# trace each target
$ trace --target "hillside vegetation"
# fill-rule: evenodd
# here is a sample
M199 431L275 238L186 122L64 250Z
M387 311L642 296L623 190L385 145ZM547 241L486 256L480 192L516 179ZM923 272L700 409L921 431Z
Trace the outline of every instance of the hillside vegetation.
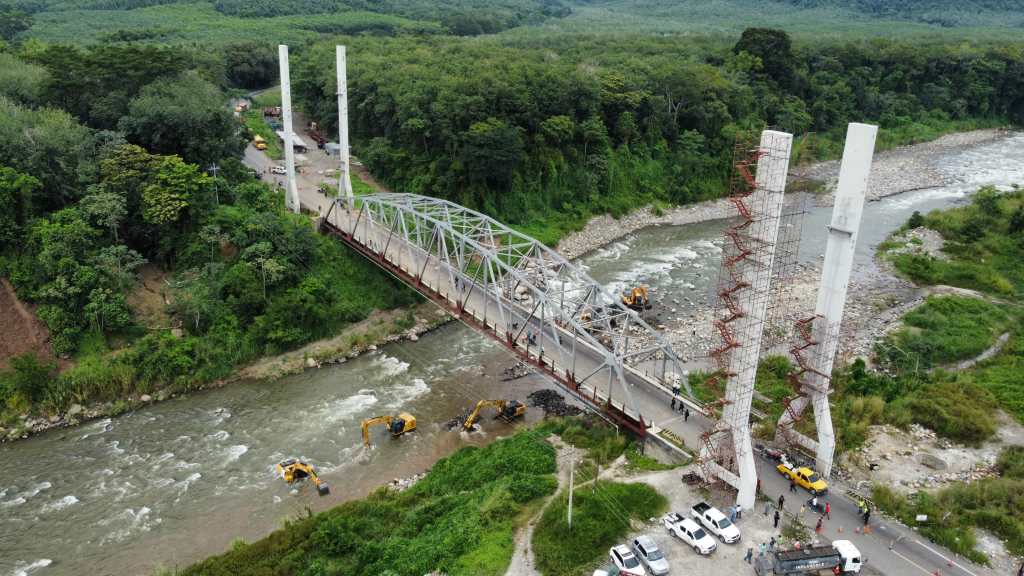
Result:
M397 493L382 489L365 499L344 504L326 512L290 523L257 543L239 545L223 555L215 556L175 574L179 576L237 576L256 575L353 576L372 574L400 576L421 576L438 570L453 576L496 576L504 574L513 553L513 531L528 518L523 513L532 502L555 491L557 483L553 475L556 469L554 448L543 441L549 430L543 426L534 430L523 431L482 448L466 447L436 463L425 478L406 491Z
M849 120L879 122L884 147L947 131L1024 119L1024 54L1019 47L979 48L886 41L796 46L782 30L748 29L736 42L708 46L673 38L642 36L550 36L527 40L437 38L427 42L405 38L352 40L349 78L353 129L358 157L394 189L449 198L486 212L551 242L595 213L619 215L652 201L679 204L718 197L726 190L736 138L756 134L766 123L797 134L817 131L814 148L796 143L797 162L837 155ZM297 98L310 114L329 124L335 123L333 43L321 43L306 51L294 67Z
M75 366L58 375L54 364L30 354L12 360L10 370L0 372L0 426L17 429L20 414L59 414L75 403L112 402L117 412L131 396L186 390L229 375L241 363L328 336L379 309L414 303L415 297L365 260L315 232L308 219L283 211L283 199L236 160L242 145L241 126L231 115L222 88L194 69L188 55L155 47L105 47L86 51L54 45L23 59L2 55L11 66L3 72L16 80L0 87L0 275L8 277L21 298L34 303L50 334L53 353L74 358ZM127 304L138 283L137 272L147 261L171 272L169 323L142 326Z

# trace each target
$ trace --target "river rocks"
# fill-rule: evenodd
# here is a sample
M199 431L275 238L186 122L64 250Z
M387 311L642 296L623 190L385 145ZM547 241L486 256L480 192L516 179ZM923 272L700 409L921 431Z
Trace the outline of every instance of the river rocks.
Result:
M79 404L72 404L69 408L66 414L67 418L72 418L77 416L83 413L84 407Z
M305 359L305 366L308 368L314 368L318 366L318 364L315 358L309 357Z
M145 403L149 403L153 401L153 397L148 394L144 394L140 396L140 402Z

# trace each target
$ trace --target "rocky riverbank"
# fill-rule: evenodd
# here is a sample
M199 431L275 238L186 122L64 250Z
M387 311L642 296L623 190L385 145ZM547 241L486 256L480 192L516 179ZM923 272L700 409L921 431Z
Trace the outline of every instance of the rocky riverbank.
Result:
M337 336L311 343L297 350L270 357L262 358L238 370L228 378L201 386L197 390L220 387L242 379L274 379L301 372L308 369L317 369L326 364L341 364L387 344L405 340L415 341L424 334L451 320L450 316L429 302L411 308L374 312L369 318L346 328ZM16 426L0 427L0 443L18 440L52 429L76 426L95 419L115 416L185 394L165 389L149 394L129 397L118 401L88 405L72 404L65 413L46 416L23 414Z
M1009 135L1009 131L1004 129L985 129L968 132L949 134L932 141L894 148L875 155L868 185L868 200L875 200L909 191L946 185L950 183L949 177L939 170L934 159L939 156L990 142ZM826 193L818 198L820 205L830 206L834 199L832 193L836 186L840 164L840 160L832 160L798 168L792 172L791 177L824 182Z
M938 169L935 158L944 154L983 144L1008 136L1011 132L1001 129L988 129L947 135L930 142L900 147L878 153L874 157L868 191L869 200L875 200L900 193L947 184L949 179ZM558 251L569 260L576 259L631 233L650 226L688 224L731 217L736 212L727 200L719 199L663 210L645 207L619 219L604 215L592 218L582 230L565 236L558 244ZM830 205L840 164L837 159L796 168L791 171L790 180L812 180L824 183L825 193L817 197L820 205Z

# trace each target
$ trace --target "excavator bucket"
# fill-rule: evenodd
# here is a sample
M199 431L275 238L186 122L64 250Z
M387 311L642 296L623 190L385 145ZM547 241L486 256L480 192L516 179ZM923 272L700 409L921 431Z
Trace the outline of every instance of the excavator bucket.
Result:
M317 490L318 494L322 497L330 494L330 488L326 482L321 481L317 486Z

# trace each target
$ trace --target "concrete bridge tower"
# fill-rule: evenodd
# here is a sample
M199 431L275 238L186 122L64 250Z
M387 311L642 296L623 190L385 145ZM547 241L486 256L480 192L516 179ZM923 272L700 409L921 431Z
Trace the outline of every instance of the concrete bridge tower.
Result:
M828 399L832 369L837 350L840 330L870 172L878 126L850 123L848 129L835 197L825 256L814 316L797 322L796 341L791 351L797 365L797 395L788 401L778 424L777 435L815 452L817 472L827 478L831 474L835 444L835 438ZM818 441L797 432L795 428L809 403L813 406Z
M347 71L346 46L338 45L336 49L337 83L340 167L339 172L339 195L343 195L350 210L354 205L354 201L350 173L350 155L348 127L349 129L347 91Z
M736 180L730 200L736 208L739 218L727 231L718 286L714 328L720 338L720 346L711 352L717 366L712 385L725 383L722 414L715 427L702 437L701 462L706 478L717 477L738 490L737 503L748 510L753 508L756 496L757 472L751 444L750 413L763 331L770 295L772 272L792 143L792 134L767 130L762 133L759 145L752 149L743 149L745 145L739 144L737 148ZM756 163L756 177L750 170Z

